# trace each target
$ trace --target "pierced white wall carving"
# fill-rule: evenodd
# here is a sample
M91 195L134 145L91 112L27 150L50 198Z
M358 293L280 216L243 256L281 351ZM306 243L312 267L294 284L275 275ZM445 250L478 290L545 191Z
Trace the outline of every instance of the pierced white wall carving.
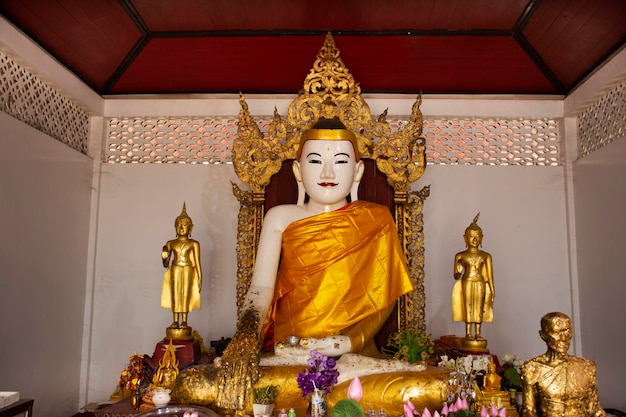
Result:
M142 117L130 118L107 118L107 137L104 161L110 163L168 163L207 164L229 163L231 159L231 153L233 140L237 132L237 116L230 118L191 117L173 118L146 118Z
M556 166L560 164L560 154L558 120L549 119L424 119L424 132L427 142L427 164L458 165L511 165ZM106 149L103 158L106 163L182 163L201 164L231 163L232 144L237 133L237 117L227 118L205 117L182 117L178 118L158 117L122 117L106 119L107 133ZM272 117L257 118L261 131L267 131ZM393 131L406 120L388 119Z
M626 81L615 87L578 115L578 155L581 158L617 139L626 136Z
M427 160L428 164L449 165L489 165L556 166L560 165L559 122L553 119L482 119L470 118L460 119L453 118L437 120L424 119L424 134L427 146Z
M82 153L87 155L88 141L89 117L85 110L57 91L0 51L0 109L4 112Z

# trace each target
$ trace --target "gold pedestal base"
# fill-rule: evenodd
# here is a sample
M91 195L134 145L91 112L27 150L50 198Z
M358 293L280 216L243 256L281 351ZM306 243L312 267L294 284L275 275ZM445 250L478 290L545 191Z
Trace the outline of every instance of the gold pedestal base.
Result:
M168 327L166 330L166 338L172 340L189 340L193 339L192 332L192 327L186 327L178 328Z
M483 405L484 406L489 409L492 404L499 408L506 407L506 415L509 417L519 417L517 410L511 403L510 393L502 391L485 391L479 390L477 393L477 399L473 409L478 413Z
M466 352L471 353L475 353L488 354L489 352L487 346L488 342L484 339L478 340L472 340L464 338L461 342L460 350Z

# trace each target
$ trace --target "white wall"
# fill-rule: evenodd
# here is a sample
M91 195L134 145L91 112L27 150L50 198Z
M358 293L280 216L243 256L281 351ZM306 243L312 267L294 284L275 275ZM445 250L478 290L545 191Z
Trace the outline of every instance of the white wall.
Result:
M189 323L205 340L206 344L223 336L230 337L234 333L236 313L236 260L235 255L238 203L232 192L231 181L238 181L231 165L114 165L102 164L101 171L100 201L96 243L97 250L95 270L91 348L87 393L89 402L105 401L113 393L117 379L130 356L134 353L153 355L156 344L165 337L165 328L171 324L172 316L169 309L160 308L160 292L164 270L161 258L161 248L166 241L175 238L174 220L181 212L183 201L194 224L192 237L200 242L203 277L201 309L190 312Z
M604 407L626 410L626 397L624 393L623 377L626 373L626 362L623 349L626 344L624 303L626 299L626 140L622 137L576 162L574 166L574 175L579 284L583 346L585 357L596 361L598 368L598 380L601 402Z
M79 406L79 389L87 259L87 246L89 230L90 190L93 161L63 144L0 112L0 220L3 237L0 243L0 326L2 333L0 340L0 390L19 391L22 398L35 398L34 412L40 415L66 417L76 412Z
M493 256L496 296L494 307L494 323L483 323L483 334L489 343L488 347L493 354L515 353L519 358L527 359L545 351L545 346L538 335L540 317L551 310L571 314L566 222L563 214L565 210L563 167L429 166L421 182L431 185L431 195L426 201L424 212L426 260L427 327L434 337L450 334L464 335L464 323L451 321L451 295L453 284L453 261L455 253L465 249L462 235L476 214L480 212L479 224L484 232L483 249Z

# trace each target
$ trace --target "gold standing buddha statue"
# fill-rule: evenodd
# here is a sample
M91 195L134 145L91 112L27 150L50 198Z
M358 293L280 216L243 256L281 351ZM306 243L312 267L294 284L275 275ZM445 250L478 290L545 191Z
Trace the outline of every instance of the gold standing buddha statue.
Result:
M163 246L162 255L163 266L167 269L163 278L161 298L161 307L170 309L173 314L173 322L166 330L166 334L169 339L179 340L192 339L192 329L188 325L188 313L195 309L200 309L200 293L202 282L202 275L200 259L200 243L190 238L193 224L186 211L186 207L184 203L182 211L175 221L176 239L170 240Z
M487 342L481 335L481 327L483 322L493 322L493 305L495 294L492 267L492 258L490 254L480 249L483 237L482 230L477 223L479 214L477 214L470 225L465 229L464 238L467 249L456 254L454 260L454 277L457 281L453 287L452 300L452 321L465 321L465 336L461 343L462 350L475 351L486 352Z

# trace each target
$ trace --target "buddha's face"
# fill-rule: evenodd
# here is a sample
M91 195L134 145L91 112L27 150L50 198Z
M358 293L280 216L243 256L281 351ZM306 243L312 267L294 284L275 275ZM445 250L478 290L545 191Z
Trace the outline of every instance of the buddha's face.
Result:
M309 140L304 143L299 161L294 162L294 172L297 178L302 181L305 189L311 201L327 205L343 202L349 194L353 183L359 181L362 173L362 161L357 162L352 142L343 140Z
M465 236L465 240L468 247L472 247L476 248L480 246L482 242L482 234L480 230L479 230L470 229L466 231Z
M565 355L569 349L572 336L571 323L569 319L557 317L548 322L546 328L541 330L540 335L542 339L546 342L547 347L551 350Z
M189 234L192 226L190 221L186 219L177 219L175 223L175 227L176 229L177 235L181 236L185 236Z

